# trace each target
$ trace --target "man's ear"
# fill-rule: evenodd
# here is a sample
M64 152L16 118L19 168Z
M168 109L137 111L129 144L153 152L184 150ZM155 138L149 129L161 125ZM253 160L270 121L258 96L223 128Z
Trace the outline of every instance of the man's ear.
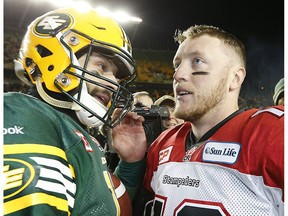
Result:
M233 74L232 80L230 84L229 90L234 90L240 88L245 78L246 74L246 72L245 68L241 67L237 67L239 68L235 69L234 76Z

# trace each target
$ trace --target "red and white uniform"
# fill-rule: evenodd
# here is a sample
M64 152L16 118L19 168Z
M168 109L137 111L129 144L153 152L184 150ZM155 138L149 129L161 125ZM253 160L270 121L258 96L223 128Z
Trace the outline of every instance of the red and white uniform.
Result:
M284 215L284 106L279 106L262 109L252 109L241 113L232 118L221 127L208 139L199 144L198 148L185 151L185 141L191 130L191 123L185 123L174 128L163 132L155 141L150 148L147 160L147 169L144 181L144 187L149 191L154 193L153 208L154 215L168 216L173 215L199 215L203 216L210 215L237 215L241 216L260 215L265 216Z

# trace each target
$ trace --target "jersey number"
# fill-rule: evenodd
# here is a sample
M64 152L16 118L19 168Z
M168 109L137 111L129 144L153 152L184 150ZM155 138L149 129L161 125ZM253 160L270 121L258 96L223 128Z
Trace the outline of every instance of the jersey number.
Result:
M222 204L218 203L209 202L209 203L201 201L186 199L185 198L174 210L173 216L185 216L189 215L194 216L194 215L209 216L227 216L231 215L227 212ZM152 202L151 201L150 206L146 206L145 216L147 215L162 216L164 212L164 210L166 211L170 211L172 210L164 209L166 200L165 198L155 197L154 202L154 206ZM152 212L148 212L148 209L152 210L153 214L150 213Z

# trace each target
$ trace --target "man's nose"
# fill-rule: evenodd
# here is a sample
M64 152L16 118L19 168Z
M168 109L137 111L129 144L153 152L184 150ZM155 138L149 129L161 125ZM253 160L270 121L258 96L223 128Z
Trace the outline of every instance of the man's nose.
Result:
M177 81L178 83L181 80L187 80L189 76L189 68L187 63L185 62L181 62L181 64L176 68L174 73L173 75L173 79Z

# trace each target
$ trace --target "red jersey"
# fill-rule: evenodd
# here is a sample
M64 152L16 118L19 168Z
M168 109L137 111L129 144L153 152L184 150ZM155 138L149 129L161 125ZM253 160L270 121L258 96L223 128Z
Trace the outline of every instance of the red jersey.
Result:
M224 124L212 135L208 139L186 151L185 142L191 131L191 123L186 123L165 131L157 138L150 148L147 160L147 169L144 181L144 187L154 194L153 207L154 215L161 215L165 216L172 215L240 215L284 215L284 106L278 106L264 109L252 109L238 114Z

